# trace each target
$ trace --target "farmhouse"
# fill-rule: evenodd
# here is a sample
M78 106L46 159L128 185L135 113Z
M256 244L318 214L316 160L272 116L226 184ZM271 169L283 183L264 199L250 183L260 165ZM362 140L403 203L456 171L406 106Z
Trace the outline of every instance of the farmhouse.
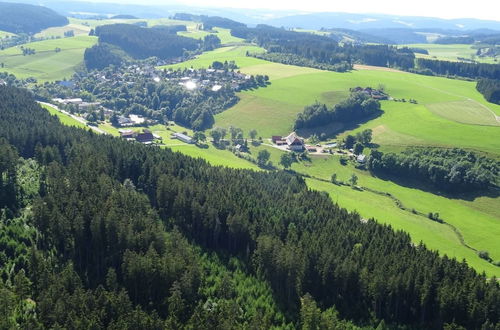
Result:
M361 154L359 155L358 155L356 159L358 163L363 164L366 162L366 155Z
M172 137L189 144L192 144L193 142L193 141L192 137L190 137L184 134L180 133L175 133L171 135L173 136Z
M121 138L127 139L135 139L136 134L137 133L131 130L119 130Z
M142 133L138 133L136 137L136 141L137 141L144 144L151 144L154 139L154 137L150 130L145 129Z
M303 151L304 149L304 141L294 132L290 133L285 139L286 142L289 149L293 151Z

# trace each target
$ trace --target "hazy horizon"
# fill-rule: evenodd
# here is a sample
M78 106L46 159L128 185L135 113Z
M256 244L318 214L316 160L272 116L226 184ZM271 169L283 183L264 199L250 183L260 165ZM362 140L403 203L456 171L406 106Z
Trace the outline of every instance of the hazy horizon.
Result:
M417 5L411 6L407 3L395 0L381 0L377 1L363 0L359 0L354 4L350 2L342 2L332 3L321 0L299 1L292 1L276 0L272 1L260 0L255 0L251 2L251 6L246 2L239 2L228 0L180 0L167 2L155 0L140 1L136 0L108 0L107 2L126 4L147 5L182 5L195 7L199 6L208 8L245 9L280 11L296 11L300 13L337 12L359 14L382 14L400 16L408 16L429 17L447 19L469 18L474 19L500 21L500 2L491 0L476 0L474 6L458 3L448 0L441 1L429 0L420 0ZM90 2L100 2L102 1L88 0Z

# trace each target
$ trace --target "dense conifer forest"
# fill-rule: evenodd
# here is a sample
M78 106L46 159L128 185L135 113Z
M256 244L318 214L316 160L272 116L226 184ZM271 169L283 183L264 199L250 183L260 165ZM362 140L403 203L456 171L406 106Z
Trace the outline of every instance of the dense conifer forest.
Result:
M262 172L214 167L199 159L195 159L164 149L136 144L62 125L34 102L28 92L11 87L0 87L0 191L2 203L0 242L5 247L0 255L2 327L41 328L174 328L267 328L271 327L347 329L356 325L374 327L382 323L410 327L439 329L446 325L471 329L491 329L498 325L500 315L500 287L496 279L487 279L462 262L443 257L411 242L408 235L372 221L362 222L359 215L349 213L332 202L328 195L308 189L302 178L282 171Z
M472 152L459 149L421 148L410 148L401 153L384 153L377 151L372 151L368 165L370 170L375 173L384 173L403 178L411 178L434 185L436 189L441 189L450 192L459 192L481 190L486 190L491 187L498 187L499 181L500 163L492 159L487 158L483 156L479 156Z
M155 56L161 59L167 59L177 57L182 57L186 51L196 51L200 46L200 41L195 39L179 36L168 30L155 28L145 28L130 24L114 24L110 25L99 26L95 30L95 35L99 37L99 42L112 44L121 48L128 54L134 58L139 59Z
M16 3L12 3L0 2L0 30L18 34L19 33L33 34L39 32L44 29L55 26L62 26L68 24L69 22L67 18L46 7L35 5Z

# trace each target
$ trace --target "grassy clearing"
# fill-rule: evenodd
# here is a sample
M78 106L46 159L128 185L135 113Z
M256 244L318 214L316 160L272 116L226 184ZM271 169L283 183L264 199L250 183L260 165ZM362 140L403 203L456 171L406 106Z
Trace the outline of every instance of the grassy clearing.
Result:
M15 36L15 34L8 32L4 31L0 31L0 39L7 37Z
M485 63L496 63L492 57L486 57L482 58L475 55L476 51L471 45L457 44L444 45L438 44L409 44L404 46L426 49L429 53L429 55L421 54L416 54L417 57L433 59L445 60L450 61L459 61L458 57L469 59L473 59L480 62Z
M456 101L439 103L435 103L428 106L428 109L440 116L460 123L480 125L500 126L500 122L498 121L493 113L476 102L467 100L463 101Z
M69 126L73 126L79 128L88 129L88 127L82 123L67 115L61 112L50 106L43 104L44 105L40 105L47 110L50 114L58 117L62 124Z
M36 34L35 37L40 38L64 37L64 33L69 31L73 31L75 36L82 35L88 35L91 29L92 28L81 24L71 23L61 27L52 27L44 30Z
M198 39L202 39L208 35L216 35L221 41L222 45L227 45L235 43L240 43L244 41L243 39L232 36L229 29L219 28L214 28L214 32L206 31L197 29L196 26L189 26L188 31L178 32L178 34L183 36Z
M256 46L226 46L228 47L223 47L210 52L206 52L198 56L194 59L181 63L173 65L164 66L160 68L171 68L173 69L190 67L197 68L206 68L215 61L235 61L240 68L245 68L254 65L268 63L268 62L258 59L246 56L246 51L253 52L264 52L264 49Z
M4 70L15 75L21 79L30 77L34 77L41 82L55 80L60 80L66 78L70 78L74 72L75 68L82 64L83 60L83 54L86 48L90 47L97 42L97 38L88 36L75 36L77 37L47 40L25 44L24 47L32 48L36 50L36 55L23 56L20 46L12 47L6 49L0 52L0 61L5 65ZM61 48L60 52L55 51L56 48Z

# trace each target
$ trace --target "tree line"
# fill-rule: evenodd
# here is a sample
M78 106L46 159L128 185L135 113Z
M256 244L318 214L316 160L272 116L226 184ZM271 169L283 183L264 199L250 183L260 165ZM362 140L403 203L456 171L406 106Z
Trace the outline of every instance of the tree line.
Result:
M472 152L461 149L417 148L410 148L399 154L393 153L383 153L379 151L372 151L368 163L368 168L376 174L388 174L403 178L410 178L433 185L437 189L453 193L462 192L484 190L498 185L499 179L500 163L492 159L487 158L483 156L479 156Z
M362 120L380 113L380 102L372 98L368 95L362 92L352 92L348 98L331 107L317 102L310 106L306 106L302 112L298 114L294 126L295 129L310 128L327 125L333 122L348 123Z
M500 79L479 79L476 85L476 89L484 96L487 101L497 104L500 104Z
M347 44L341 45L330 37L292 31L287 30L264 25L257 25L257 28L238 27L231 30L231 35L255 42L260 46L267 49L269 53L292 54L322 64L349 66L355 63L361 63L370 65L387 66L405 69L414 67L414 55L412 51L407 48L400 48L384 45L357 45ZM270 58L281 61L283 57L275 56ZM295 63L302 63L296 58L294 58ZM307 60L302 60L303 64L308 64Z
M416 60L415 73L434 74L448 76L455 76L476 79L481 78L496 79L500 79L500 67L498 64L476 63L456 62L419 58Z
M305 327L310 324L325 324L338 329L353 328L344 318L362 326L375 326L382 322L402 327L441 328L446 325L470 328L493 327L500 321L500 287L496 279L488 280L465 264L428 250L422 244L414 246L407 234L372 221L362 222L358 214L348 212L333 203L327 194L309 190L303 178L284 172L260 172L209 166L206 162L164 149L135 144L83 130L64 126L34 102L28 92L9 87L0 87L0 134L22 158L34 158L43 169L40 182L40 197L33 202L30 224L38 233L28 255L26 269L16 269L14 282L2 281L2 289L13 302L3 309L24 315L13 319L35 329L37 324L46 327L175 328L186 326L198 328L279 327ZM216 252L222 256L220 262L206 263L197 251ZM218 269L233 270L226 276Z

